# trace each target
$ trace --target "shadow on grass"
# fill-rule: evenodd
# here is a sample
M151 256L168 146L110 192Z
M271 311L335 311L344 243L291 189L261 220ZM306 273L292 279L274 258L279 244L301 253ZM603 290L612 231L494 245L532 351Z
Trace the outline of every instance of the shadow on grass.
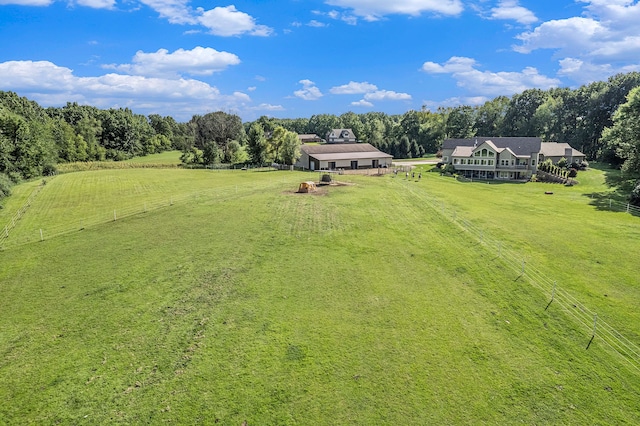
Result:
M607 211L616 211L625 212L640 217L640 211L633 206L627 207L629 200L629 195L633 188L632 184L623 178L620 169L614 167L608 164L600 163L592 163L590 167L604 172L605 182L606 186L614 191L606 191L587 193L582 195L591 199L590 204L598 210Z

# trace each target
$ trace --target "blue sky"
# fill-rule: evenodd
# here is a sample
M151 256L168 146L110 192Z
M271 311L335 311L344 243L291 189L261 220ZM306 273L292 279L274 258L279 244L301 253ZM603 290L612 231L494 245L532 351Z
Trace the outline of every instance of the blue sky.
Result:
M13 91L47 106L61 106L70 101L106 108L129 107L136 113L170 115L183 122L193 115L220 110L239 114L246 121L263 115L294 118L329 113L382 111L392 115L424 107L476 105L500 95L510 96L528 88L575 87L622 72L640 71L640 5L637 1L617 0L327 0L323 1L271 0L222 2L197 0L0 0L0 90Z

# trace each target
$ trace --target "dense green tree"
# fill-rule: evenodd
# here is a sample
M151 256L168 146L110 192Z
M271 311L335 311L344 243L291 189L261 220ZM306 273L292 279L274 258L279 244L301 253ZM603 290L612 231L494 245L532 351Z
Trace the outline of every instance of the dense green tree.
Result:
M533 119L538 107L544 103L549 94L539 89L528 89L521 93L513 96L510 101L503 122L503 129L501 133L506 136L541 136L541 130Z
M267 162L268 149L268 145L262 125L258 122L254 122L251 126L248 132L247 149L250 161L255 164L261 165Z
M281 153L282 163L289 165L293 165L300 158L301 154L301 143L297 133L289 131L288 130L284 136L284 140L281 147Z
M621 105L613 115L613 125L605 129L602 137L603 143L617 155L622 161L622 167L623 177L634 183L640 179L640 86L631 90L628 95L626 102Z
M399 140L396 146L395 153L394 157L403 159L404 158L412 158L411 151L411 143L407 135L403 135Z
M278 126L274 130L268 140L270 157L274 162L278 163L282 163L281 154L281 150L286 140L288 132L284 127Z
M476 121L474 108L468 106L458 106L460 107L451 108L448 112L446 120L446 126L445 132L448 138L469 138L475 135L475 130L474 126Z
M476 130L476 136L491 136L496 137L503 136L501 132L503 128L503 123L509 103L509 99L505 96L499 96L485 103L476 109L474 126Z
M197 148L202 149L210 142L215 142L220 150L224 151L228 143L233 140L240 142L244 142L245 136L244 129L240 117L234 114L228 114L219 110L218 112L209 113L203 116L194 116L190 122L194 130L194 143Z
M318 115L313 115L309 120L309 133L314 133L322 138L326 138L328 132L332 129L343 128L342 123L338 117L332 114L320 114ZM264 131L267 131L266 127Z
M212 165L220 163L223 155L218 145L215 141L211 140L204 143L201 151L201 155L198 155L197 149L191 151L193 155L191 159L192 163L196 164L196 160L199 159L201 164L208 165Z
M360 141L364 139L365 133L365 127L362 121L358 115L351 111L340 115L339 119L343 128L347 128L352 130L356 138L356 140ZM321 137L325 137L323 134Z

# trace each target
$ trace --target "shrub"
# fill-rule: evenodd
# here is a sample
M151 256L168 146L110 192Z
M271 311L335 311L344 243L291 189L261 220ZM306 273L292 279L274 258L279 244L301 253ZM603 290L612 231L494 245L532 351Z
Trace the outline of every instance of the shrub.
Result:
M567 158L563 157L558 161L557 166L561 168L566 168L568 164Z
M0 200L11 195L11 187L13 186L13 182L12 181L6 174L0 173Z
M630 195L630 203L636 206L640 206L640 181L638 181L638 182L633 190Z
M57 169L55 165L53 164L44 164L42 172L43 176L52 176L56 174L57 173Z
M442 169L443 173L449 174L453 174L455 173L455 169L453 165L452 164L448 164Z
M571 178L573 178L577 176L578 169L572 167L569 171L568 173L568 177Z

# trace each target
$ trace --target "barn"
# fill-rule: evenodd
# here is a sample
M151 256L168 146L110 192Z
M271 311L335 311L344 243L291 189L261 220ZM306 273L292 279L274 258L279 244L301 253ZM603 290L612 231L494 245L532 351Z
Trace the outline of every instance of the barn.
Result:
M360 169L384 167L390 167L392 162L392 155L380 151L373 146L367 143L354 143L350 144L301 145L301 156L296 164L297 167L314 170Z

